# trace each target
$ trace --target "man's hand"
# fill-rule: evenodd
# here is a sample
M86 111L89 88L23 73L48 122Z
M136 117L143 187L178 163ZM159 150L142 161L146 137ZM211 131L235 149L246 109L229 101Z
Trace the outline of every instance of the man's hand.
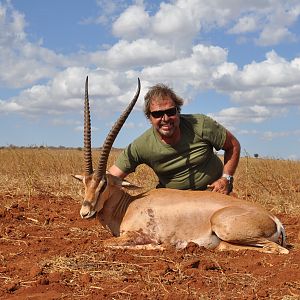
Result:
M232 184L230 184L226 178L222 177L221 177L210 185L206 186L213 192L216 192L224 194L229 194L232 190Z

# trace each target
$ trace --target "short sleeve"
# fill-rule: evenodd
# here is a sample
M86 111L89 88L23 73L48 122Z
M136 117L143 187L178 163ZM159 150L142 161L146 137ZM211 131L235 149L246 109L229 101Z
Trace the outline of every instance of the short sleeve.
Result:
M225 142L226 138L226 129L220 124L211 118L207 116L204 118L203 127L203 139L204 139L210 142L217 151L221 149L223 146Z
M121 170L127 174L128 174L135 171L136 167L140 164L138 158L137 152L135 149L135 148L134 144L129 144L128 147L124 149L118 157L115 163L116 166Z

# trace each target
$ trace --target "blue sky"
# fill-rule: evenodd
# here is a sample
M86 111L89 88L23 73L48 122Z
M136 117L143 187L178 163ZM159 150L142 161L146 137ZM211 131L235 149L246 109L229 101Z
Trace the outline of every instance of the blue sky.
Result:
M138 103L115 141L114 147L124 147L150 126L142 113L143 97L148 87L160 82L167 84L186 100L182 113L206 113L229 129L240 140L243 155L256 153L265 157L292 159L300 160L300 2L296 0L255 0L251 1L237 0L228 1L216 0L133 1L115 0L54 0L50 1L22 0L0 0L0 146L14 145L21 146L41 145L48 146L68 146L77 147L82 145L84 81L88 74L92 115L93 137L93 147L99 147L121 111L134 95L138 76L141 80L142 90Z

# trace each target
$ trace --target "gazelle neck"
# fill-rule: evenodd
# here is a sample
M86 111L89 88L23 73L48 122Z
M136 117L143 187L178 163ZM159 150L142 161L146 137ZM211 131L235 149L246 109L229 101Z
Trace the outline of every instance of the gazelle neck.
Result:
M110 230L114 236L120 236L120 225L126 212L128 207L133 200L132 196L127 193L121 189L115 188L111 193L109 198L107 199L103 208L99 213L99 218L102 225Z

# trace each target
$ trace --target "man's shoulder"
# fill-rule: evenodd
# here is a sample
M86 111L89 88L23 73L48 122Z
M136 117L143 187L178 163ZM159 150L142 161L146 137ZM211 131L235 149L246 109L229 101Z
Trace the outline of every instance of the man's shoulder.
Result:
M216 121L209 116L208 116L204 114L184 114L182 115L181 116L181 123L182 123L181 127L183 131L190 131L192 130L198 134L196 135L203 137L203 136L207 136L207 133L211 134L216 135L217 132L222 132L222 135L226 131L224 127Z
M152 141L154 136L152 127L150 128L145 131L132 142L132 144L137 145L145 145L145 143L150 143L148 142Z
M207 119L207 116L203 114L181 114L181 121L189 123L192 125L203 124L204 120Z
M180 116L184 119L188 120L193 119L202 119L207 117L206 115L202 114L181 114Z

